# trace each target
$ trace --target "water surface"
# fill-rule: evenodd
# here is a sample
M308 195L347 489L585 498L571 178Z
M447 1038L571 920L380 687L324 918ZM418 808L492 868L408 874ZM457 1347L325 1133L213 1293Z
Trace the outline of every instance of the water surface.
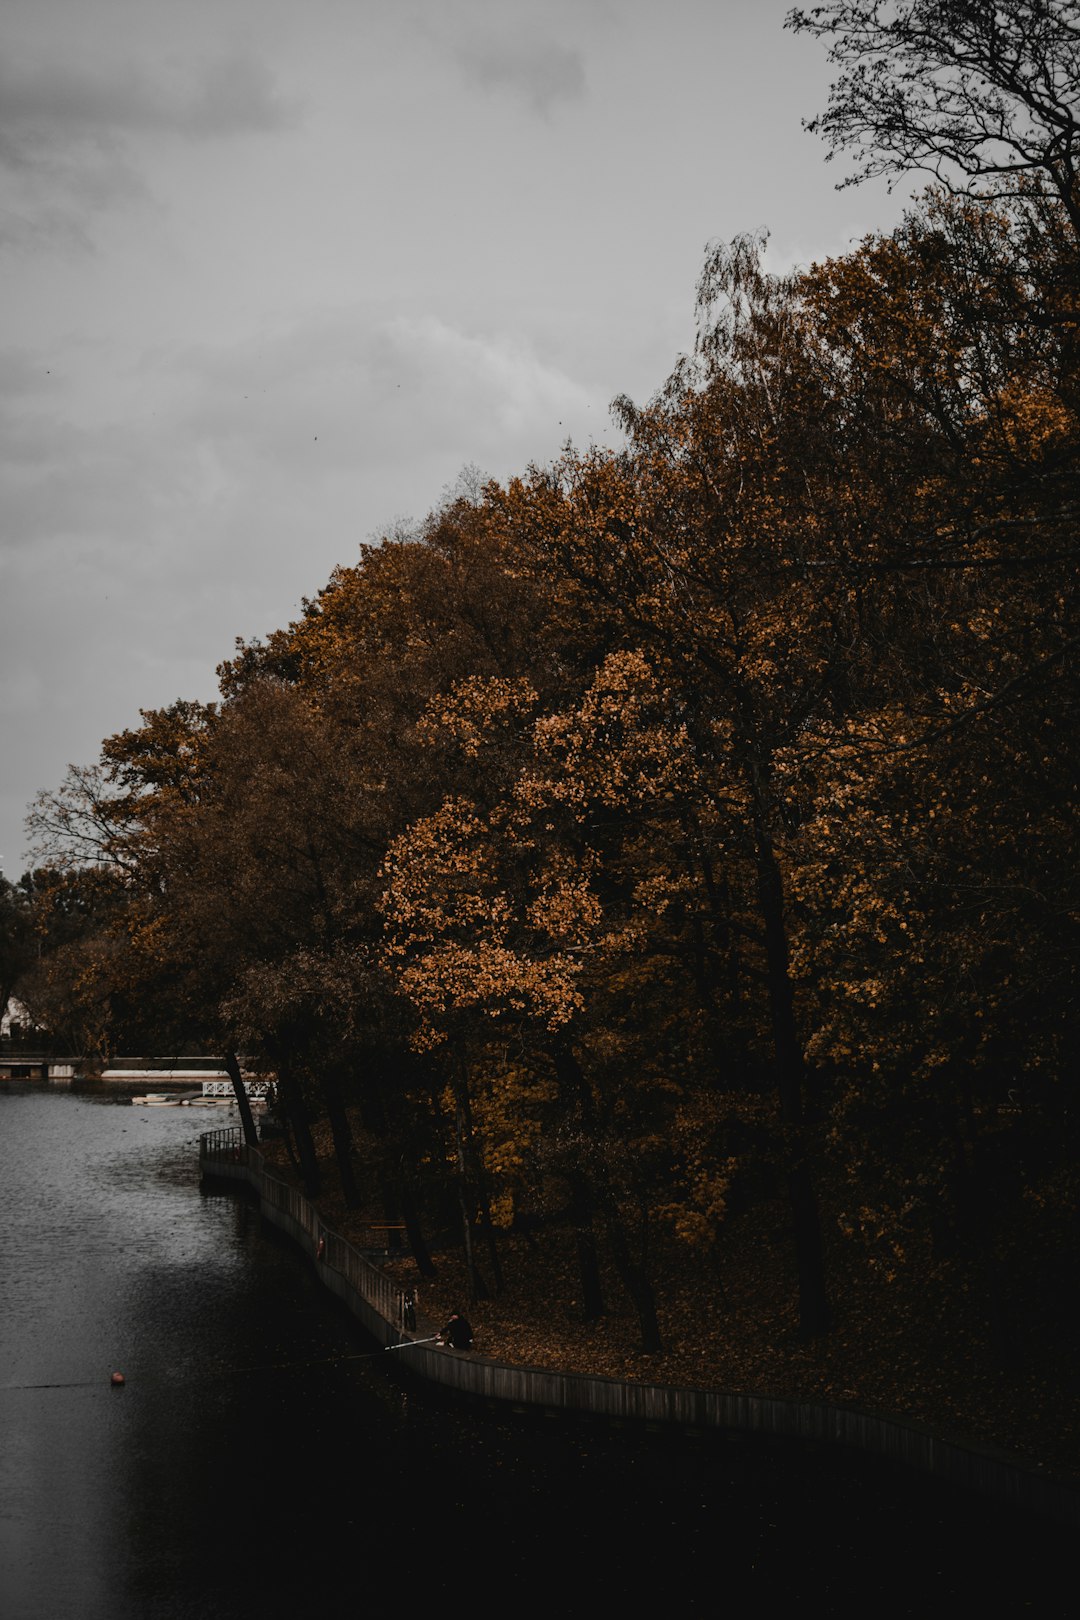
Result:
M615 1603L709 1614L725 1606L800 1600L827 1614L931 1615L986 1600L995 1614L1065 1615L1066 1533L856 1457L741 1437L701 1440L621 1433L553 1420L497 1418L413 1387L316 1283L311 1267L241 1196L199 1189L196 1136L223 1118L191 1109L135 1109L114 1091L83 1093L24 1083L0 1084L0 1300L0 1613L8 1620L216 1620L307 1614L322 1606L435 1606L454 1615L492 1605L590 1615Z

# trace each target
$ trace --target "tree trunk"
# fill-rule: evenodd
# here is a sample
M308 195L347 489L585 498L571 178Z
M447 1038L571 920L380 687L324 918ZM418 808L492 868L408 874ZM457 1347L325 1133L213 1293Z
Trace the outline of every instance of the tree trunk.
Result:
M964 1123L957 1122L959 1185L958 1211L961 1229L981 1277L991 1344L997 1362L1003 1370L1014 1371L1022 1360L1004 1282L1003 1272L990 1235L992 1223L992 1194L988 1186L970 1082L965 1075L963 1101Z
M504 1280L495 1229L491 1214L490 1201L487 1190L486 1177L480 1188L480 1204L481 1224L484 1231L496 1294L503 1290Z
M663 1353L663 1343L658 1321L655 1297L643 1256L640 1262L634 1260L616 1195L611 1188L602 1158L598 1158L592 1184L603 1220L616 1270L631 1299L638 1317L643 1353ZM561 1040L556 1049L556 1064L561 1083L573 1087L581 1110L586 1134L591 1141L599 1142L592 1097L586 1078L569 1043Z
M224 1066L232 1084L239 1110L245 1143L250 1147L256 1147L258 1143L258 1136L249 1100L236 1053L231 1050L224 1053Z
M456 1122L459 1162L463 1188L470 1183L474 1188L490 1258L496 1293L503 1287L503 1277L491 1215L486 1173L481 1154L477 1151L468 1085L461 1062L454 1064L454 1089L456 1108Z
M594 1228L594 1198L589 1176L581 1166L572 1166L566 1171L571 1190L571 1219L574 1229L584 1321L596 1321L606 1313ZM591 1102L584 1077L568 1041L558 1040L553 1055L560 1095L568 1108L580 1108L587 1122L591 1126Z
M644 1266L637 1264L632 1260L623 1222L612 1200L604 1213L615 1266L633 1303L638 1316L642 1353L663 1354L664 1346L659 1325L654 1291Z
M826 1287L818 1205L807 1160L804 1133L803 1092L804 1066L794 1013L794 988L791 981L782 878L770 836L764 824L764 813L759 800L755 807L756 865L758 897L764 929L767 985L775 1053L776 1079L782 1120L786 1129L788 1165L787 1182L797 1260L800 1333L807 1338L825 1334L831 1326L831 1311Z
M324 1071L322 1082L335 1153L343 1201L347 1210L359 1207L361 1201L356 1181L353 1159L354 1147L351 1131L336 1074L329 1068Z
M438 1274L424 1238L415 1201L408 1186L403 1182L400 1187L400 1202L402 1218L406 1228L407 1237L414 1260L421 1275L427 1278L434 1278Z
M455 1130L458 1165L458 1201L462 1227L463 1245L465 1255L469 1302L474 1305L478 1300L490 1297L489 1292L476 1264L472 1240L472 1223L467 1192L468 1183L465 1115L459 1099L455 1108Z
M582 1316L586 1323L597 1320L605 1314L605 1309L593 1221L591 1188L587 1177L575 1171L569 1174L572 1198L571 1215L574 1230L582 1298Z
M317 1198L321 1191L321 1180L316 1154L301 1090L287 1060L279 1058L278 1073L283 1107L291 1127L300 1163L301 1178L306 1196L312 1199Z
M461 1220L466 1267L468 1299L471 1304L490 1297L490 1292L476 1264L472 1239L472 1225L466 1192L466 1186L463 1176L458 1183L458 1201Z

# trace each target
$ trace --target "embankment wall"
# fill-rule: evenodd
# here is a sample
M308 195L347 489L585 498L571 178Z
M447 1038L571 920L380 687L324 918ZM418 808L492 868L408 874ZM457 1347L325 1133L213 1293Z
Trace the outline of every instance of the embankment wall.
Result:
M438 1385L481 1399L552 1412L696 1429L732 1430L848 1446L930 1473L957 1486L1065 1524L1080 1525L1080 1493L1048 1478L1001 1452L940 1439L921 1426L850 1408L749 1394L641 1383L516 1365L419 1342L435 1329L420 1320L412 1332L402 1331L404 1294L383 1271L322 1222L316 1208L301 1192L271 1172L258 1150L244 1145L239 1128L209 1132L200 1139L200 1168L203 1175L249 1185L257 1192L264 1217L295 1240L311 1258L324 1285L344 1303L376 1341L384 1345L410 1344L409 1371Z

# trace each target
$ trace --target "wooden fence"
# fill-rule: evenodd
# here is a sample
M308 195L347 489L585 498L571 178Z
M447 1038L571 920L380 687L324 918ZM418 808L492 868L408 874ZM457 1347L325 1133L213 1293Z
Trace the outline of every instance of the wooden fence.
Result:
M369 1259L322 1223L314 1206L300 1192L271 1172L259 1150L245 1146L238 1126L205 1133L200 1139L200 1168L203 1175L244 1182L257 1191L264 1216L295 1239L316 1264L321 1282L344 1302L381 1345L412 1344L407 1363L412 1372L463 1394L522 1407L692 1429L735 1430L853 1447L932 1474L955 1485L1064 1524L1080 1525L1080 1493L988 1447L970 1447L939 1439L924 1428L846 1407L711 1390L655 1385L506 1364L490 1358L421 1342L435 1328L421 1319L410 1333L403 1331L404 1293Z

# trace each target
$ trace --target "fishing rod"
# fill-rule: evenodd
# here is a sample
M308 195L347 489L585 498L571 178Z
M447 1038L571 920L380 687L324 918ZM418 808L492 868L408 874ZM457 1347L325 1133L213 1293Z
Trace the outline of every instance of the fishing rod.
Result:
M425 1338L384 1346L379 1351L306 1359L301 1361L269 1363L258 1366L235 1368L216 1368L201 1373L200 1377L217 1376L247 1375L366 1359L374 1359L385 1353L402 1350L439 1341L442 1335L436 1334ZM85 1388L95 1387L101 1380L96 1378L92 1380L27 1384L8 1384L0 1386L0 1392L9 1392L31 1390ZM123 1386L127 1381L123 1374L112 1373L110 1383L115 1387Z

